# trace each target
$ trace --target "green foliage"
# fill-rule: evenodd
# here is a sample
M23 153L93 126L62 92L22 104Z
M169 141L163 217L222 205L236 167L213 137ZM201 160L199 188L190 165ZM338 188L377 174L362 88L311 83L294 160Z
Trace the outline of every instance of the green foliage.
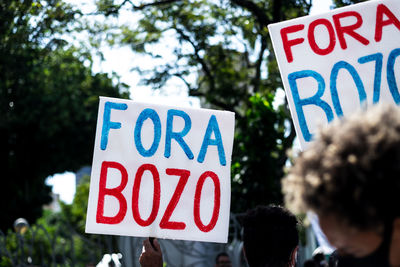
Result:
M341 7L349 5L359 3L367 1L365 0L333 0L334 6L337 7Z
M85 234L84 230L86 218L87 201L89 193L89 176L84 176L77 187L75 196L72 204L67 204L59 201L61 212L54 212L49 210L45 210L42 216L33 224L29 228L24 234L18 234L9 229L7 233L0 242L0 266L13 266L24 263L25 264L29 263L42 266L48 266L56 264L59 266L85 266L89 263L94 263L98 262L106 251L107 241L112 241L112 237L106 236Z
M84 175L81 180L77 186L74 198L72 204L66 204L60 201L61 209L61 214L65 222L76 230L80 235L85 233L84 228L85 230L86 214L87 210L89 193L90 181L90 176Z
M42 205L50 201L50 188L44 184L45 178L50 175L68 170L73 171L91 162L97 114L98 96L129 97L123 84L114 85L111 79L105 74L92 74L90 67L92 59L85 49L74 48L61 38L63 33L73 31L74 18L80 15L79 11L58 0L41 1L37 0L25 1L14 1L6 0L0 2L0 111L2 115L0 119L0 165L2 172L2 191L0 195L0 208L5 215L0 224L0 229L4 230L11 227L14 220L19 217L24 217L32 222L41 215Z
M60 216L62 216L62 221L64 225L68 225L74 232L75 256L76 262L81 263L77 265L81 265L84 263L92 262L96 259L101 259L102 255L106 252L107 242L113 242L113 237L100 235L86 234L85 231L86 216L88 203L90 180L90 176L87 175L82 178L77 186L75 195L72 204L68 205L68 204L61 203L61 211Z
M84 226L86 218L87 199L89 192L89 177L87 176L78 186L74 200L72 204L59 203L62 207L61 211L56 213L49 210L45 210L43 216L23 234L16 233L9 229L7 233L0 242L2 248L0 251L0 266L15 266L19 264L32 264L39 266L85 266L89 263L97 263L105 252L106 244L106 239L111 237L95 235L88 235L84 233Z
M116 28L104 35L110 45L128 45L135 52L159 59L163 59L162 54L154 48L154 44L160 45L167 42L172 48L169 57L150 71L140 67L136 69L143 77L143 83L159 90L172 78L179 78L187 88L189 95L199 97L204 107L228 110L236 112L236 127L232 167L232 211L241 212L257 204L281 203L280 180L283 175L282 170L287 158L285 151L292 145L295 134L285 106L275 109L272 106L276 90L282 87L279 73L266 26L271 23L308 14L311 7L311 1L287 0L228 0L206 1L173 0L137 2L127 1L98 0L97 4L100 12L107 16L119 16L121 9L130 10L137 21L134 26L126 25Z
M54 228L47 225L35 225L32 226L23 234L16 233L9 230L4 238L2 245L4 245L0 255L1 255L0 266L23 266L21 264L34 264L41 263L41 267L45 265L50 266L53 262L59 266L71 266L71 257L70 253L73 248L73 246L68 237L60 236L54 230ZM8 253L5 253L6 249Z
M233 157L233 184L239 185L232 188L232 199L235 200L233 208L240 211L246 210L249 206L273 203L279 203L283 200L280 188L280 181L277 177L283 177L283 167L286 160L281 155L285 153L285 149L283 145L286 127L285 126L286 117L284 109L274 110L272 103L274 99L274 94L263 97L258 94L254 94L250 99L250 103L249 107L246 111L245 120L238 121L237 129L235 135L235 141Z
M105 252L107 238L111 239L111 237L98 235L89 235L85 233L86 214L87 210L89 191L89 186L90 176L84 176L77 186L75 195L72 204L68 204L60 202L61 209L60 213L46 214L37 222L42 225L48 225L49 229L57 229L58 235L69 237L74 246L72 251L75 264L82 266L90 262L95 262L99 260Z

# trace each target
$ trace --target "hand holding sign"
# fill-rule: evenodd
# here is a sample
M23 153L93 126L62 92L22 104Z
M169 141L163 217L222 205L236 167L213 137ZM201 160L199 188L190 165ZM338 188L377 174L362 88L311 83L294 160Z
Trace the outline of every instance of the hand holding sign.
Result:
M92 171L86 230L91 233L99 233L142 236L153 236L165 238L221 242L226 242L228 232L230 200L230 161L232 150L234 122L234 114L230 112L215 111L202 109L180 109L101 97L100 104Z
M139 258L140 265L143 267L163 267L162 251L157 239L153 239L153 244L149 239L145 239L143 242L143 249L142 253Z

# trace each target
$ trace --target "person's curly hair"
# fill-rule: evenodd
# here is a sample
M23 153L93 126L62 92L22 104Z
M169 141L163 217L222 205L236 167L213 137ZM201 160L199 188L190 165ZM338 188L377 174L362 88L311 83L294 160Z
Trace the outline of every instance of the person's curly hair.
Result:
M287 175L283 180L283 189L286 204L296 212L303 212L310 209L320 215L333 215L341 219L344 223L362 230L369 229L376 229L384 223L400 215L400 108L394 106L381 104L332 123L322 130L307 150L301 153Z

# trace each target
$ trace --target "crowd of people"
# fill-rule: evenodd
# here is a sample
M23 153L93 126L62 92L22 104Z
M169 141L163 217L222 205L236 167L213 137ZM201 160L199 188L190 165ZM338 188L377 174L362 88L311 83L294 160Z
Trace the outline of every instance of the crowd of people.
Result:
M308 149L300 153L282 183L286 206L295 214L313 211L318 216L320 226L329 241L336 249L328 258L314 258L305 262L303 266L356 267L400 267L400 107L381 104L333 122L319 132ZM258 206L248 211L243 219L243 252L250 267L295 267L299 240L297 218L290 212L281 206ZM153 246L148 238L144 243L144 251L139 260L143 267L162 266L162 251L156 239ZM232 266L228 254L219 254L216 259L216 266Z

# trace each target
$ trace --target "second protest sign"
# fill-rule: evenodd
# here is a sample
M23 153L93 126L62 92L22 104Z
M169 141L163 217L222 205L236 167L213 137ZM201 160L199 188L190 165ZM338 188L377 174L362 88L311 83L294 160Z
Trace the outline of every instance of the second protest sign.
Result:
M306 148L318 128L339 117L348 115L359 109L380 102L386 102L400 104L400 95L399 88L400 72L398 66L400 55L400 0L375 0L336 9L325 14L304 17L269 25L271 35L288 101L298 137L302 148Z

